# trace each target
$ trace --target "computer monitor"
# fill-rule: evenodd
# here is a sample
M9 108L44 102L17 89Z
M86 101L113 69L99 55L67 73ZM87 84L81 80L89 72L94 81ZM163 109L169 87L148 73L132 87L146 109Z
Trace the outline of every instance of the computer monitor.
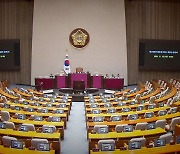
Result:
M23 101L23 104L26 105L29 103L27 101Z
M18 114L17 117L17 119L25 120L26 119L26 115L22 114Z
M130 105L134 105L135 103L135 101L131 101L130 104Z
M134 120L138 119L138 114L133 114L129 115L129 120Z
M60 109L61 108L65 108L66 106L66 104L59 104Z
M106 111L109 113L115 113L116 112L115 108L110 108Z
M177 112L177 108L171 108L170 111L171 109L171 114L176 113Z
M49 143L38 143L37 146L37 150L40 151L50 151L50 147Z
M28 130L27 126L23 125L20 125L19 127L19 131L22 131L27 132Z
M103 134L108 133L108 127L100 127L98 130L98 134Z
M133 126L131 125L127 125L123 127L123 132L132 132L133 130Z
M122 117L118 115L116 116L112 116L111 119L113 121L121 121L122 119Z
M44 108L42 109L42 113L48 113L48 109Z
M144 106L138 106L137 109L137 111L140 111L144 109Z
M58 114L64 114L64 110L62 109L57 109L56 112Z
M139 141L130 141L128 145L128 149L130 150L141 149L141 142Z
M148 130L153 129L155 129L156 128L155 123L148 123L147 128Z
M28 108L28 112L34 112L34 108Z
M145 102L145 100L141 100L140 103L140 104L144 104Z
M48 133L52 134L53 132L53 128L51 127L47 127L43 129L43 133Z
M60 122L61 121L60 117L54 116L52 118L52 122Z
M12 140L11 143L11 148L19 149L23 149L23 142L22 141Z
M4 108L8 109L9 107L10 109L10 105L5 103L4 106Z
M166 143L165 139L155 139L154 144L155 147L165 146L166 144Z
M152 118L154 115L154 113L152 112L148 112L145 114L145 118Z
M48 103L47 105L46 103L46 107L52 107L52 104Z
M93 117L93 122L103 122L104 120L105 119L101 116L97 116L99 117Z
M159 112L159 116L163 116L166 115L167 111L166 110L162 110L160 111Z
M93 109L92 112L92 114L100 114L100 110L98 109Z
M34 106L40 106L40 104L36 102L35 101Z
M148 104L148 109L154 109L155 107L155 105L154 104L150 104L149 106Z
M6 129L6 124L2 122L0 122L0 129Z
M115 148L114 144L110 143L102 143L101 147L101 151L114 151L115 149Z
M123 107L122 112L128 112L132 109L128 108L124 108Z
M18 106L15 106L14 109L19 111L20 110L22 109Z
M43 117L41 116L34 116L34 120L37 121L42 121L43 119Z

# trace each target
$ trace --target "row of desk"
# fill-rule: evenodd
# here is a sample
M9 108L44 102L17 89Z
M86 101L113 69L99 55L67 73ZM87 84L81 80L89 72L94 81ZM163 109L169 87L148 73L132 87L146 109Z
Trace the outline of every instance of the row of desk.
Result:
M102 89L100 88L109 89L115 89L119 90L123 88L124 84L124 79L122 78L105 78L101 75L93 75L93 76L88 73L75 73L71 74L67 75L69 76L59 75L55 75L55 77L41 77L35 78L35 86L40 90L49 89L53 89L58 88L56 89L65 88L73 88L76 81L83 81L84 83L84 87L87 88L95 88Z

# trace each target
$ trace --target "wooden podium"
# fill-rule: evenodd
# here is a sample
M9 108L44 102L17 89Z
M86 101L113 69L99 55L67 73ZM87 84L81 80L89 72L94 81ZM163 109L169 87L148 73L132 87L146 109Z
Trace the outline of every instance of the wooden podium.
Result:
M81 91L85 90L85 85L84 81L73 81L73 90L77 91Z

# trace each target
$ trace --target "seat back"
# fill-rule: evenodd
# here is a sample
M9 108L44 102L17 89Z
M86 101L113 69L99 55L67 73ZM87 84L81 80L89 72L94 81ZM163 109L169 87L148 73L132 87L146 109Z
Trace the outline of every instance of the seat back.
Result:
M127 124L119 124L121 125L116 125L115 130L117 132L122 132L123 131L123 127L129 125Z
M99 133L97 134L101 134L108 133L109 129L108 131L108 126L106 125L95 125L94 128L94 132Z
M132 142L141 142L141 146L144 147L146 146L146 139L143 137L139 137L141 138L133 138L129 141Z
M160 120L157 120L155 124L156 129L158 127L162 127L160 128L165 129L166 124L166 120L164 119Z
M45 133L52 133L56 132L56 127L52 125L43 125L42 127L42 131Z
M12 122L6 121L2 122L5 123L6 127L6 128L11 129L15 129L15 124Z
M1 111L1 120L4 121L9 121L10 117L10 115L8 111Z
M173 138L172 133L168 132L170 133L165 134L160 136L159 139L165 139L166 144L171 144L169 143L173 141Z
M170 131L174 131L175 130L175 126L176 124L180 124L180 117L175 117L177 118L173 118L170 125Z
M14 137L7 136L3 136L2 139L3 145L7 146L11 146L11 141L16 141L18 140Z
M113 121L121 121L122 120L122 116L120 115L114 115L110 117L110 120Z
M102 151L114 151L115 149L115 141L112 139L108 139L110 140L99 140L98 143L98 148Z
M31 141L31 146L35 148L36 149L39 147L37 146L39 142L40 143L48 143L48 140L46 139L41 139L37 138L39 139L33 138Z
M135 127L136 130L146 130L148 125L148 123L146 122L142 123L137 123Z

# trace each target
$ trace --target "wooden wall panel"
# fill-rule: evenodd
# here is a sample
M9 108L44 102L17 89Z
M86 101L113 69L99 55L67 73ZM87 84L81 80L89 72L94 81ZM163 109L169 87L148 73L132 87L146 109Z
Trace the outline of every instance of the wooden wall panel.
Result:
M27 0L0 0L0 39L20 39L20 47L21 63L21 67L20 71L0 71L0 80L7 79L10 83L25 84L30 84L31 76L31 62L32 42L32 32L33 12L33 1Z
M180 79L180 72L172 72L150 71L139 71L138 68L139 41L139 39L155 39L176 40L180 40L180 0L125 0L126 21L127 41L127 48L128 70L128 84L135 84L139 81L143 81L155 79L166 79L175 78Z

